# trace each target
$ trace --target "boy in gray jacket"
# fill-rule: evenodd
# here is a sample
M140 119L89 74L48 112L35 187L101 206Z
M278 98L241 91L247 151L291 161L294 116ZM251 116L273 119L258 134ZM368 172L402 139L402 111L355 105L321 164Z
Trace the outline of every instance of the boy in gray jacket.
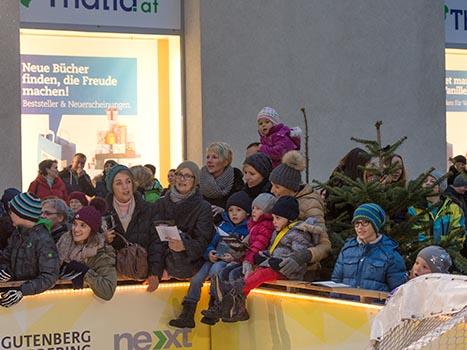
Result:
M0 283L15 280L25 281L20 287L7 290L0 294L0 307L11 307L20 301L24 295L31 295L38 294L52 287L55 283L59 275L59 261L57 249L49 230L51 225L50 221L41 218L41 200L31 193L20 193L9 202L10 215L13 224L16 228L10 239L7 247L0 254Z

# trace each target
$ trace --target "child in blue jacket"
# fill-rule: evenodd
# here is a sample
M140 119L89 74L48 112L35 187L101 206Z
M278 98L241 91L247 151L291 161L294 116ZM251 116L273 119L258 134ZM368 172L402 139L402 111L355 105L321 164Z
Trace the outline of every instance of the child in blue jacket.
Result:
M237 261L241 258L242 251L241 247L242 245L241 241L247 237L248 233L247 223L251 210L251 199L245 191L233 193L229 198L226 206L227 210L223 214L223 221L217 228L214 236L206 251L205 256L206 261L199 271L192 277L188 292L183 301L183 309L178 318L170 321L169 325L179 328L195 328L194 316L197 304L199 301L203 284L206 279L222 270L229 263ZM210 291L211 298L209 303L213 305L215 291ZM236 248L240 245L239 249Z

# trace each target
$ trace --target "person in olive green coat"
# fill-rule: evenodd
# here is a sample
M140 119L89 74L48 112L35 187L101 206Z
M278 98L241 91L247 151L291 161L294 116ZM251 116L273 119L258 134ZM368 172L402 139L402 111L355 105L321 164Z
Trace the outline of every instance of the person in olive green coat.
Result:
M87 206L79 210L75 215L71 232L64 233L57 244L61 264L61 278L71 280L74 288L77 289L83 288L85 283L91 288L96 296L105 300L109 300L112 298L117 286L117 274L115 266L115 253L113 247L105 243L104 236L98 232L101 224L101 214L92 206Z

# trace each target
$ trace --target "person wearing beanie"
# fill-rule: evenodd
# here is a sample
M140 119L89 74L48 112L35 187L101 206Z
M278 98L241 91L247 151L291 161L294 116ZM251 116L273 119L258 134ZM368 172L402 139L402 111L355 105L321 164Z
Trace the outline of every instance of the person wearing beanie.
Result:
M224 142L213 142L208 147L206 151L206 165L201 168L199 178L200 191L204 199L210 203L212 207L212 213L216 226L222 221L222 214L226 207L226 201L232 194L243 189L244 185L243 179L243 175L240 169L231 166L233 159L233 152L231 146Z
M269 177L272 170L272 165L271 161L268 156L263 153L257 153L246 158L243 164L243 172L244 176L245 186L243 190L249 195L252 200L257 197L261 193L266 193L271 191L271 182L269 181Z
M299 264L296 269L283 272L283 262L289 258L297 250L307 249L319 241L319 235L324 231L319 225L315 225L311 220L308 222L301 222L297 220L299 213L299 206L297 200L291 196L285 196L278 199L271 211L273 218L274 231L268 249L258 252L254 257L254 263L259 266L245 278L243 285L241 289L235 287L227 293L223 293L221 300L220 312L223 322L232 322L243 321L249 319L249 315L246 307L246 299L251 290L259 286L264 283L284 279L302 280L307 270L307 263Z
M9 202L11 220L15 228L7 246L3 251L0 258L0 282L6 282L10 280L24 281L19 287L6 290L0 294L0 306L10 307L19 302L24 296L42 293L54 285L59 275L59 260L56 246L49 231L50 225L49 221L41 218L41 200L31 193L19 193ZM21 259L16 258L21 255Z
M212 281L214 276L219 274L228 264L235 264L236 267L242 261L246 244L242 242L248 234L247 222L249 214L251 213L251 200L246 192L240 191L231 195L227 201L227 210L222 214L223 220L217 228L213 237L204 254L205 262L195 275L191 279L188 292L184 299L183 303L185 312L185 305L189 305L193 306L190 313L183 312L178 318L170 321L169 324L175 327L182 328L193 328L195 324L194 321L194 314L196 306L200 299L202 286L208 275ZM215 291L215 284L211 284L210 293L211 298L210 305L214 307L213 303ZM218 321L203 317L201 322L211 325Z
M432 245L422 249L418 254L415 262L410 272L410 279L427 274L432 273L443 273L448 274L452 266L452 262L451 258L444 248L438 246Z
M464 224L467 219L467 201L466 203L467 195L467 173L462 172L457 175L452 184L448 186L446 190L443 194L449 198L461 208L464 214Z
M57 160L47 159L39 163L38 175L34 181L29 185L28 192L34 194L40 198L43 199L50 197L57 197L65 201L69 200L68 199L68 192L64 183L62 179L58 175L58 170L57 168L58 164Z
M453 163L450 167L448 173L447 181L448 185L452 185L454 181L457 176L462 173L465 174L467 173L466 166L466 157L462 155L459 155L449 160Z
M84 169L86 161L86 156L81 153L76 153L73 157L70 165L57 174L64 182L68 193L76 191L82 192L91 197L95 196L95 189L92 183L91 179Z
M88 200L83 192L76 191L69 193L69 206L74 214L79 211L82 207L86 206L89 204Z
M356 237L347 240L340 252L332 274L332 281L345 284L353 288L359 288L390 292L407 281L407 274L404 261L398 250L398 244L382 232L386 215L383 209L377 203L364 203L355 210L353 215L352 222L356 233Z
M306 166L306 159L299 151L290 151L285 154L282 159L282 164L277 167L271 172L270 179L272 186L271 192L278 198L285 196L293 196L298 200L299 206L299 220L305 221L312 217L314 222L322 227L324 231L320 236L320 241L315 245L306 250L297 251L288 260L287 266L285 266L285 271L289 270L293 270L305 262L309 262L309 267L306 280L314 280L319 278L320 261L326 258L331 252L331 244L326 229L324 215L324 203L321 195L308 184L301 184L301 174Z
M13 225L9 213L8 215L9 209L9 202L18 194L22 192L14 188L7 188L4 192L1 198L0 215L0 250L3 250L8 245L8 240L12 234L15 229Z
M111 246L106 244L104 237L100 232L102 216L98 209L91 205L82 208L75 214L71 231L64 234L57 243L57 247L61 265L60 272L60 278L71 281L74 289L82 289L85 285L89 286L97 297L107 300L111 299L116 289L117 283L117 272L115 267L116 259L114 250Z
M112 215L115 221L115 227L104 231L104 236L107 244L111 244L117 253L122 248L127 246L121 235L130 243L135 243L147 250L148 257L148 275L144 283L148 285L147 291L152 292L156 290L159 284L159 280L162 275L163 269L162 261L164 252L162 244L156 233L153 222L156 218L156 207L152 204L145 201L136 189L133 176L129 168L121 164L117 164L110 168L107 172L105 180L108 192L106 199L109 212L108 215ZM134 276L125 276L132 279L141 278ZM126 271L116 271L122 273Z
M438 245L441 241L446 239L452 232L456 232L456 239L461 242L464 240L465 230L465 218L462 208L451 199L443 193L446 189L446 180L442 173L434 170L425 180L422 186L432 191L426 197L426 203L417 207L413 206L408 208L408 215L413 217L417 216L418 218L414 224L414 228L418 230L418 240L422 242L433 239L434 244Z
M272 221L272 216L271 211L277 200L271 193L262 193L252 202L252 212L248 222L248 247L243 258L243 263L230 264L221 270L212 280L219 280L221 285L225 286L235 284L247 277L253 272L254 256L258 253L268 248L274 228ZM211 299L208 310L204 310L202 322L212 325L219 321L219 303L214 295ZM216 284L212 282L214 289Z
M279 165L284 154L291 150L300 150L300 137L301 131L298 127L291 129L282 123L279 118L279 114L271 107L265 107L258 113L257 118L258 132L260 136L260 141L259 152L263 153L271 159L273 168Z

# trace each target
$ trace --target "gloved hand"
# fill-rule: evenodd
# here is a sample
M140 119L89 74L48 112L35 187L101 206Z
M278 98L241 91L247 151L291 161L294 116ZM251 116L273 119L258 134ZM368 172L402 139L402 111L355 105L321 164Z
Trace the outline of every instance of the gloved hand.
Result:
M89 267L82 263L75 261L71 261L68 263L64 263L61 268L60 273L60 278L63 279L72 281L78 277L82 275L83 279L85 274L89 269Z
M280 271L281 268L280 265L282 263L283 259L274 257L270 257L272 258L269 258L268 263L271 268L276 271Z
M255 265L259 265L270 257L270 254L266 251L261 251L254 255L254 263Z
M242 264L242 272L246 279L247 276L252 273L253 269L253 267L251 263L245 260Z
M305 265L311 260L312 256L311 252L307 249L304 249L297 251L292 254L288 257L282 260L283 261L279 264L280 270L278 271L284 275L292 274L297 271L301 267Z
M217 215L222 215L225 210L221 207L213 205L211 207L212 210L212 214L214 218Z
M11 274L8 270L9 269L4 269L0 270L0 282L7 282L11 280L12 279L12 275Z
M23 294L20 290L12 289L7 291L0 294L1 299L0 300L0 305L7 308L12 306L16 304L23 298Z

